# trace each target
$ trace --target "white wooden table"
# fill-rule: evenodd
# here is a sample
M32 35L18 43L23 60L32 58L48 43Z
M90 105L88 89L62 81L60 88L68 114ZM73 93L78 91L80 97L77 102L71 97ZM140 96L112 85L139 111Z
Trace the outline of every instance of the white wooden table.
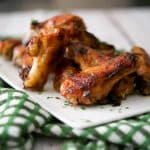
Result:
M87 25L89 31L92 32L102 40L114 44L117 48L121 49L125 49L129 51L133 45L137 45L141 46L147 50L150 54L150 8L134 8L130 9L127 9L107 10L75 10L70 12L77 14L84 18ZM28 30L31 19L35 19L42 20L48 18L52 16L61 13L58 11L47 11L39 10L41 11L25 12L19 12L8 14L0 14L0 36L13 35L21 35ZM62 140L54 139L46 137L38 136L40 137L36 137L34 150L59 150L63 142Z

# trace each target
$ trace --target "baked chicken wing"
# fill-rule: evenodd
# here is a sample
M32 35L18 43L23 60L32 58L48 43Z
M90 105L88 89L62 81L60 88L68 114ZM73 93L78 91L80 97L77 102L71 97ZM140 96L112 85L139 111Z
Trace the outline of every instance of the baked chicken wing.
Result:
M14 47L21 44L21 40L17 39L7 39L5 40L1 40L0 43L0 54L3 56L7 59L11 60L13 55L13 51Z
M102 47L101 45L101 49L93 49L89 47L85 46L78 42L74 42L69 45L66 53L69 58L74 60L80 66L81 70L84 70L90 67L94 66L101 65L105 62L110 60L111 58L115 57L115 53L113 52L111 47L110 47L105 44ZM115 103L120 103L120 100L125 99L125 97L133 92L135 88L135 76L129 75L120 80L116 84L113 88L109 96L109 99Z
M137 87L140 92L144 95L149 95L150 93L150 57L143 48L137 47L138 46L132 48L132 53L136 56L137 64L137 68L136 72L138 77L137 78Z
M115 58L113 58L107 61L100 65L94 67L90 67L79 73L65 80L62 84L60 88L60 91L62 95L68 99L71 103L76 104L82 104L87 105L96 103L101 101L105 99L115 84L121 79L131 73L135 72L136 68L135 58L134 55L127 53L124 54L119 56Z
M75 37L79 35L81 32L86 30L86 27L82 19L78 16L77 16L70 14L65 14L61 15L55 16L45 21L40 23L41 22L33 22L31 25L31 29L34 30L37 35L41 34L46 35L50 33L53 33L55 28L63 28L67 34L71 37Z

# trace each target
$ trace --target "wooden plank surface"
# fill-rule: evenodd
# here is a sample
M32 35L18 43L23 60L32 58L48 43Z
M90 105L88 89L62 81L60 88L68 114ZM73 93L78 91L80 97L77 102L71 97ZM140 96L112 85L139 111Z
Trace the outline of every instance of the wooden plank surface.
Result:
M82 17L83 17L87 25L89 31L93 33L102 40L114 44L118 49L122 49L123 48L127 50L129 50L133 44L139 45L145 48L150 52L150 9L126 9L120 10L122 9L118 10L105 11L95 10L91 11L85 10L87 11L79 10L73 11L71 12L81 16ZM42 20L50 17L59 13L59 11L52 11L54 12L48 11L39 11L29 12L10 14L0 14L0 36L10 35L17 35L24 34L24 32L28 30L30 20L33 19L37 19ZM40 137L36 137L35 145L34 149L37 150L59 150L63 142L62 140L56 140L51 138L38 136Z

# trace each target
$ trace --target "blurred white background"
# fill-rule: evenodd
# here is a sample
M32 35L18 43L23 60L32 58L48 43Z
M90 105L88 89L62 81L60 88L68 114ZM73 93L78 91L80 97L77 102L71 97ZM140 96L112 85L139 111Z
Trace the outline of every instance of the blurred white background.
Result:
M123 7L140 6L150 6L150 0L108 0L110 1L104 0L0 0L0 10L1 12L6 11L11 11L26 10L43 9L55 9L66 10L74 8L106 8Z

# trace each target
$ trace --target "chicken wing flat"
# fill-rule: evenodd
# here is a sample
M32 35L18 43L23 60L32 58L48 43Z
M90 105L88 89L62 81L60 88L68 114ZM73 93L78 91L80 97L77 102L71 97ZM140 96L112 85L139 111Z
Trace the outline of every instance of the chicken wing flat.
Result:
M56 29L55 28L55 32L52 33L52 34L40 36L41 37L33 37L28 46L28 53L33 57L33 61L31 69L27 77L24 82L24 87L27 88L35 90L42 90L45 83L47 80L49 72L50 72L54 62L58 55L59 54L63 52L65 43L66 43L66 39L65 35L62 30Z
M102 45L104 44L102 43L101 49L93 49L89 47L85 46L78 42L74 42L73 44L72 42L68 49L67 54L68 57L73 59L74 61L80 65L81 70L84 70L89 67L100 65L114 57L115 57L115 52L112 51L112 47L110 47L106 44ZM109 95L109 99L111 99L115 102L113 103L120 103L120 100L125 99L125 97L133 92L135 88L135 81L136 75L129 75L120 80L116 84L113 88L111 92L112 94Z
M21 40L17 39L8 39L4 40L1 40L0 43L0 54L5 57L5 58L10 60L11 58L12 60L13 51L14 47L21 44Z
M133 47L132 50L133 54L136 56L137 64L137 68L136 72L138 76L137 79L137 87L142 94L145 95L149 95L150 93L150 57L143 48L137 47Z
M98 66L92 67L90 67L86 69L80 73L75 75L74 76L67 79L63 82L60 88L60 91L63 96L68 99L71 103L76 104L81 104L88 105L96 103L105 99L115 84L121 79L131 73L135 72L136 68L135 58L133 54L126 53L122 55L111 59Z

